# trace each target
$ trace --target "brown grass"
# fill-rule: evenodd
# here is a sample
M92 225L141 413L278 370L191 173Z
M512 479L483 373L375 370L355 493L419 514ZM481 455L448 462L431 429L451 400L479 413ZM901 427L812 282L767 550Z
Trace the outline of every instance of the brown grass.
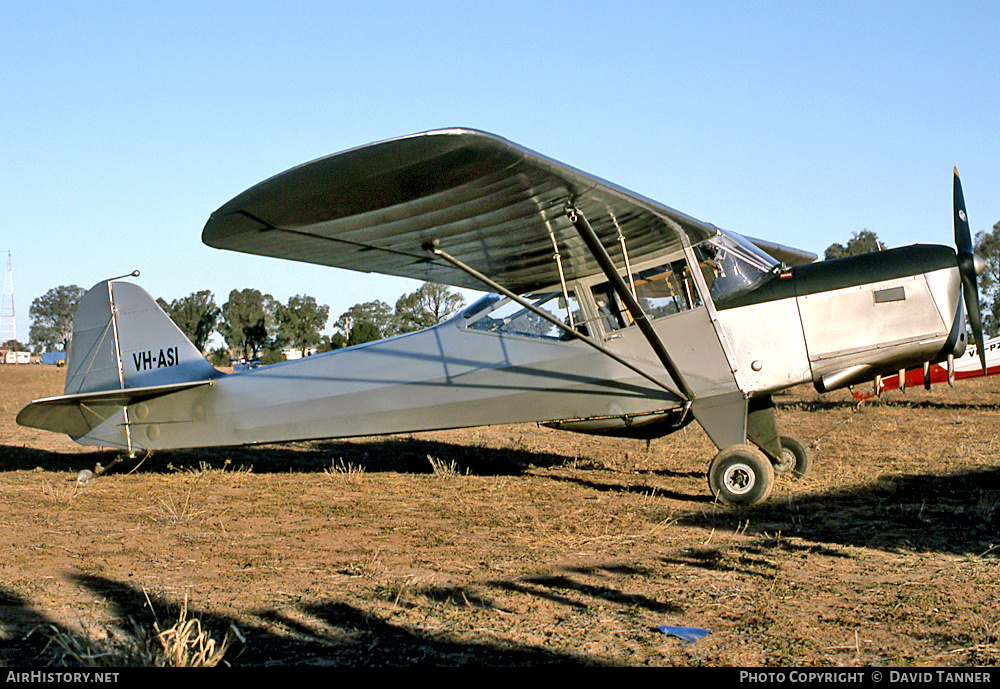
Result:
M210 662L231 641L225 660L235 665L808 665L995 665L1000 663L997 562L1000 552L1000 471L998 467L1000 378L965 382L956 389L910 390L854 412L847 392L822 396L805 387L778 398L779 425L815 446L815 474L799 482L780 479L768 503L740 511L711 502L704 473L715 450L697 426L651 443L571 435L532 426L511 426L395 437L155 454L133 475L125 465L80 487L75 474L112 457L12 423L18 407L31 398L59 393L63 372L37 367L0 367L0 546L8 556L0 560L0 659L8 665L129 661L129 654L105 655L140 637L179 662ZM712 634L690 645L657 631L663 624L709 628ZM154 615L145 591L161 591ZM55 629L61 642L35 631Z

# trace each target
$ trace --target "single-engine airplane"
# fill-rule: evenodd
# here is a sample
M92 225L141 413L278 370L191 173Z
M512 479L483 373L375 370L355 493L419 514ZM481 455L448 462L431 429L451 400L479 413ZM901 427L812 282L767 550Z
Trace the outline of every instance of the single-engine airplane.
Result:
M649 439L670 434L696 419L720 451L708 466L709 489L722 503L751 504L768 498L776 474L805 475L812 464L806 446L777 430L772 393L810 380L821 391L837 389L909 367L959 356L967 346L962 291L975 340L983 343L975 278L983 262L974 255L957 172L954 181L956 247L918 245L816 264L814 254L731 233L488 133L466 129L442 129L374 143L306 163L259 183L212 213L201 238L213 247L492 291L451 319L429 329L307 358L227 375L214 369L142 289L125 281L104 281L86 293L77 312L64 396L33 401L18 413L17 423L67 434L82 444L120 448L127 452L358 436L536 421L563 430Z

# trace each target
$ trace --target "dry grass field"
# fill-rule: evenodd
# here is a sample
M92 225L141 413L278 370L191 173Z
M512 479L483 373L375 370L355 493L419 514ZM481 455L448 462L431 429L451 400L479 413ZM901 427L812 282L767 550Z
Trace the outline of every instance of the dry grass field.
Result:
M223 660L233 665L450 665L738 666L995 665L1000 663L1000 466L1000 378L960 383L958 389L909 390L855 412L847 391L822 396L805 387L778 398L779 425L814 445L815 473L801 482L781 478L767 503L750 509L730 509L711 502L704 471L715 450L697 425L654 442L599 439L524 425L377 438L153 454L136 472L116 471L80 486L75 476L114 455L77 447L70 439L15 426L15 413L29 399L62 393L63 370L42 366L0 367L0 637L0 664L131 663L184 613L187 626L220 644L229 633ZM659 624L710 629L710 635L691 643L660 633Z

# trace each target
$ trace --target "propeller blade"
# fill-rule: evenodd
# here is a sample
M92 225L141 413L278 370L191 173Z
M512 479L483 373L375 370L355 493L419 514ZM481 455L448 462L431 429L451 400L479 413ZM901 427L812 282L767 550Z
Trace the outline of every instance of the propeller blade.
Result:
M966 210L963 192L959 175L957 168L954 168L954 191L953 195L954 215L955 243L959 254L973 254L973 245Z
M968 319L978 351L984 376L987 370L978 291L976 258L972 241L961 183L957 168L954 168L954 216L955 238L958 260L958 264L963 286L963 293Z
M984 376L987 370L985 358L985 353L983 333L981 322L981 316L978 301L978 292L976 282L975 274L970 278L967 277L963 271L962 278L964 295L967 314L977 348L982 369Z

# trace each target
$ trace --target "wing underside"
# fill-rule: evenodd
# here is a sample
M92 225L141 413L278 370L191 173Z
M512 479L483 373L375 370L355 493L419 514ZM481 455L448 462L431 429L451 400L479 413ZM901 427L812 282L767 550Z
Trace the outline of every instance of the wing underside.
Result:
M446 129L412 135L357 148L293 168L247 190L213 213L203 232L203 242L214 247L369 272L383 273L481 290L482 285L462 271L428 255L423 246L436 239L444 250L511 290L522 293L560 282L553 254L559 252L567 280L598 273L600 268L565 214L569 203L584 214L607 247L619 247L619 236L625 236L630 260L634 263L667 255L715 235L718 228L523 148L497 136L469 129Z

